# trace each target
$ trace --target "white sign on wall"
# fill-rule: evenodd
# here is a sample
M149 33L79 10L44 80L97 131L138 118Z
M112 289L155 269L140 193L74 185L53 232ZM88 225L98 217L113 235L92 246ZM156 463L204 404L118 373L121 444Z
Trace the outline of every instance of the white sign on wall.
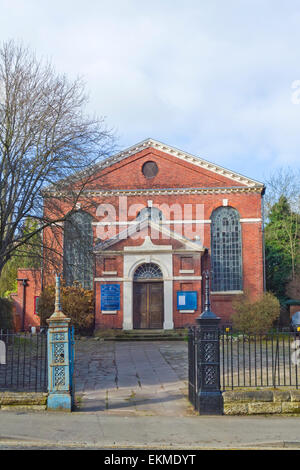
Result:
M4 342L5 341L0 340L0 364L5 365L6 363L6 346Z

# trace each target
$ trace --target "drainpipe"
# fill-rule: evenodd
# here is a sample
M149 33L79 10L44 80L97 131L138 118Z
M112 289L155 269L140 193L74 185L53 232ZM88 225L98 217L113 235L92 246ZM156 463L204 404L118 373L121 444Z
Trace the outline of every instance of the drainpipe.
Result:
M265 293L266 291L266 269L265 250L265 217L264 200L265 188L264 186L262 193L262 240L263 248L262 246L263 252L263 287Z
M41 242L41 292L43 291L44 285L44 231L42 231Z
M25 329L25 323L26 305L26 291L27 283L28 279L18 279L16 280L22 282L23 287L23 291L22 308L22 331L26 330Z

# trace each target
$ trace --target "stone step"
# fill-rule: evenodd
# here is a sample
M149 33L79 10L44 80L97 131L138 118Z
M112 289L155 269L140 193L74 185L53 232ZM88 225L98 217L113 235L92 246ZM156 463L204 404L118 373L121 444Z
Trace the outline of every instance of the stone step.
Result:
M164 341L182 341L185 339L184 336L178 336L170 335L172 336L164 335L166 336L160 335L131 335L129 336L124 336L106 337L105 336L104 341Z
M98 336L105 341L152 341L167 340L174 341L178 340L180 341L184 340L187 336L187 330L183 329L178 330L128 330L124 331L120 330L97 332L96 336Z

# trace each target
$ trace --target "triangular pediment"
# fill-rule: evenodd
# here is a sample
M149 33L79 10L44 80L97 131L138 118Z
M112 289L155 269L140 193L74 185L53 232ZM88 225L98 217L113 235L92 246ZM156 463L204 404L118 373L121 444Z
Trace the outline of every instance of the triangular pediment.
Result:
M164 154L177 160L193 166L195 170L201 169L211 174L212 184L214 176L218 182L217 186L219 186L219 182L228 180L230 182L235 186L239 185L249 187L264 187L263 183L257 181L208 161L202 158L197 157L181 150L175 148L153 139L149 138L122 151L106 159L98 164L98 169L102 171L122 162L148 149L160 152L160 155ZM122 183L120 180L119 184L122 188Z
M90 196L130 196L138 194L197 194L247 192L256 192L263 193L265 188L263 183L252 179L208 161L150 138L107 158L84 172L79 172L67 179L64 183L72 182L73 192L78 183L84 182L85 187L80 189L81 194L86 194ZM155 177L147 178L143 172L143 167L148 163L157 165L158 171ZM43 191L44 196L55 195L63 196L63 192L54 185Z
M183 249L186 249L190 251L201 252L205 250L201 242L191 240L181 235L158 223L154 222L150 219L145 219L140 221L124 230L107 240L98 242L94 248L94 252L97 253L110 249L115 245L123 241L128 239L132 236L149 228L153 231L159 232L163 235L165 240L175 241L180 243ZM158 240L155 244L149 235L146 235L142 244L138 245L138 244L128 247L124 247L124 251L130 250L151 251L155 248L157 251L162 250L166 250L166 245L160 245ZM172 248L170 244L169 249Z

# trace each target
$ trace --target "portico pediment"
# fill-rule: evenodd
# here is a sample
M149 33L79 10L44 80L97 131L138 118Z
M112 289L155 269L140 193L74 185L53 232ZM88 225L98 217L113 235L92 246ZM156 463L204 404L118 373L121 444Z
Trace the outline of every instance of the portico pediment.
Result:
M142 244L137 243L133 245L132 244L123 246L123 250L127 252L168 251L175 250L171 242L176 242L180 245L180 249L185 250L199 252L204 252L205 248L201 242L191 240L159 223L154 222L150 219L145 219L140 221L107 240L97 243L93 250L96 253L102 252L110 248L123 241L129 240L131 236L145 232L144 240ZM160 243L159 239L155 240L155 244L152 240L153 236L147 235L148 231L152 234L160 234L163 236L163 240L170 240L170 244Z
M164 251L172 251L173 248L172 245L158 245L153 243L150 236L147 235L142 245L134 246L126 246L124 247L124 251L129 252L143 252Z

